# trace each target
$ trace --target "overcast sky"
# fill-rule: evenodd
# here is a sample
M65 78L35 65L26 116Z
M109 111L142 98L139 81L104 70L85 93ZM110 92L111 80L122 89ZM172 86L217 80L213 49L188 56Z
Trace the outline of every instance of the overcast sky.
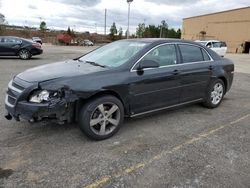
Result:
M41 19L47 23L47 27L53 29L64 29L66 30L69 25L72 29L79 31L86 31L102 33L104 32L104 10L107 9L107 32L108 34L111 24L115 21L117 28L122 27L124 32L127 28L127 18L128 6L126 0L0 0L0 13L4 14L9 24L14 25L29 26L38 27ZM131 32L135 32L138 23L154 24L156 25L160 24L161 20L166 20L170 27L176 28L181 28L182 18L188 17L220 11L250 6L250 0L134 0L131 5L131 11L130 24Z

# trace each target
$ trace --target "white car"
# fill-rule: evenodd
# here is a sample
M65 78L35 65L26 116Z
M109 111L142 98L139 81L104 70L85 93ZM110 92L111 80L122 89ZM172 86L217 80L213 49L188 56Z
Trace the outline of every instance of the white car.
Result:
M88 40L84 40L83 43L84 46L93 46L94 44L92 41Z
M221 41L215 40L207 40L205 41L198 40L194 41L197 42L211 49L217 53L219 55L223 57L224 57L227 51L227 47L226 43Z

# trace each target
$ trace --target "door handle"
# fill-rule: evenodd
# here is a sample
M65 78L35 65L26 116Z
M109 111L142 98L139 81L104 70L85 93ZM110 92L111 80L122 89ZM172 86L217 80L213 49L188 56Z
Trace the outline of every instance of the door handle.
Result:
M215 69L214 68L211 64L208 69L211 70Z
M180 74L180 71L176 69L176 70L173 71L173 75L177 75Z

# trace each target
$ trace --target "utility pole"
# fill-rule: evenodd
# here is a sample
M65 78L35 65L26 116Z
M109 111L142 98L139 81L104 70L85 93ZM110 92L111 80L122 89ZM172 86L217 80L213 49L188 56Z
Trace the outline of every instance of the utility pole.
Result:
M129 37L129 26L130 12L130 5L132 1L133 3L133 0L127 0L128 6L128 22L127 35L127 40Z
M104 34L106 37L106 23L107 13L107 9L105 9L105 17L104 30Z

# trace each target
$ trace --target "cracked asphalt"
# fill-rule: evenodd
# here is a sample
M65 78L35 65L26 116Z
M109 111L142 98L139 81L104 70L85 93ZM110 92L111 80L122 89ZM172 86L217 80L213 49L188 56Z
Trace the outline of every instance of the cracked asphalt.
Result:
M107 140L97 142L88 139L82 134L77 125L73 124L60 125L44 123L30 124L24 121L20 122L9 121L4 118L4 101L6 88L9 81L14 75L31 67L77 57L94 48L90 47L69 47L44 45L44 54L27 61L23 61L16 58L0 58L0 187L8 188L23 187L37 187L42 188L49 187L86 187L90 188L101 187L148 187L157 188L163 187L182 188L205 187L231 187L246 188L250 187L250 54L229 54L225 57L233 60L236 68L233 86L220 106L215 109L207 109L198 104L190 105L177 109L165 111L134 119L126 119L118 134Z

